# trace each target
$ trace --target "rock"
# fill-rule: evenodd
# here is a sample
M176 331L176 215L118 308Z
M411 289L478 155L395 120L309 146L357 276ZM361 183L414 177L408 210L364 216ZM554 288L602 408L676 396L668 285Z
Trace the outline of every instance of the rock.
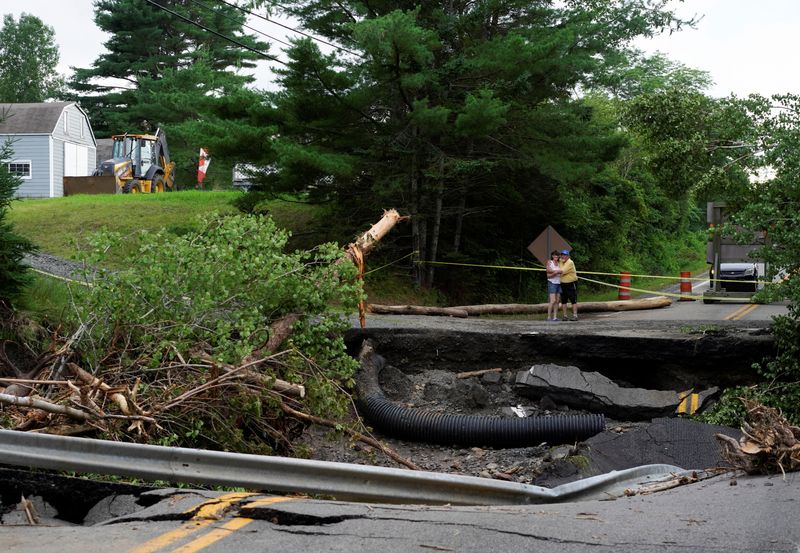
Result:
M480 458L484 456L486 452L482 449L476 447L471 449L472 454L477 458Z
M485 407L490 404L490 400L489 395L486 389L479 384L475 383L471 387L471 391L470 396L473 404L477 407Z
M544 395L540 400L539 405L541 409L548 411L554 411L558 408L556 404L549 395Z
M557 447L551 449L548 455L551 460L555 461L565 459L573 454L573 450L572 446L568 445L565 445Z
M407 395L413 384L410 378L396 367L387 364L380 372L380 380L381 388L389 399L397 400L402 398Z
M490 385L495 385L500 383L503 376L501 372L489 372L491 373L486 373L482 375L481 379L482 383Z

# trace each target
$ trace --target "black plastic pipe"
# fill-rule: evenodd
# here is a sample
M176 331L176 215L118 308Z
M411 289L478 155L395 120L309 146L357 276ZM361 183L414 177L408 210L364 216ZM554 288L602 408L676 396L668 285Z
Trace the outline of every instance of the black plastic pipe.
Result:
M394 403L384 396L378 381L378 376L385 363L384 359L375 353L372 344L366 340L359 356L361 368L356 378L359 400L359 409L373 427L389 436L400 439L447 445L506 448L535 446L545 442L552 445L582 441L602 431L605 426L604 415L600 414L513 418L472 415L452 415L408 408Z
M604 416L600 414L541 417L512 418L472 415L456 415L436 413L430 411L411 409L395 404L381 395L368 396L361 404L364 417L377 429L389 436L400 439L446 445L474 446L504 448L536 446L544 442L552 445L582 441L602 431L605 425Z

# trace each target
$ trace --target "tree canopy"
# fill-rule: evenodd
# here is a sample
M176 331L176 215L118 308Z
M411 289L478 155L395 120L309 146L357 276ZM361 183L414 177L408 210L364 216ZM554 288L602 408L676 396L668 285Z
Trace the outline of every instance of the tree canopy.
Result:
M64 78L57 73L56 67L59 61L59 50L55 42L55 34L53 28L47 25L35 16L23 13L17 22L12 15L5 15L0 33L0 102L9 103L28 103L60 98L64 93Z
M272 109L240 114L250 128L268 127L278 129L258 162L271 167L264 180L272 191L306 192L311 199L333 201L354 221L368 220L367 206L397 206L412 216L406 247L417 252L416 283L433 285L435 261L471 255L489 262L516 257L547 224L560 226L589 262L592 256L588 245L607 235L608 225L590 226L585 222L614 220L615 203L601 197L626 193L622 184L609 182L607 170L627 141L616 120L599 118L579 91L611 81L622 60L634 57L630 39L683 25L662 2L631 0L568 2L502 0L440 3L301 0L280 3L278 8L300 20L305 28L348 49L325 53L310 39L295 40L286 67L277 70L280 90L261 99Z

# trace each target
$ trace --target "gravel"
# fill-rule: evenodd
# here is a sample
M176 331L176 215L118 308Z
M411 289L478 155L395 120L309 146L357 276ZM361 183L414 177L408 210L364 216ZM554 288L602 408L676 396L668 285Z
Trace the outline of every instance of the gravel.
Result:
M38 271L62 278L84 282L86 281L83 274L84 266L83 262L74 261L51 255L42 253L30 254L25 256L24 263Z

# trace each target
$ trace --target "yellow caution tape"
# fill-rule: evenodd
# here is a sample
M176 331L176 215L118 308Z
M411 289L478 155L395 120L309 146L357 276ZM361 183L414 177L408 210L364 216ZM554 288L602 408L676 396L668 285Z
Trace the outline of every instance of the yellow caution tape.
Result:
M473 267L480 268L517 270L528 271L545 271L544 267L524 267L499 265L477 264L448 262L434 261L418 261L415 263L437 265ZM629 277L644 278L650 278L680 280L699 281L708 281L709 277L687 277L659 275L630 274ZM769 281L754 281L714 279L715 282L731 282L743 284L769 284ZM585 271L581 270L579 274L607 276L613 276L618 277L620 273L614 273L590 271Z

